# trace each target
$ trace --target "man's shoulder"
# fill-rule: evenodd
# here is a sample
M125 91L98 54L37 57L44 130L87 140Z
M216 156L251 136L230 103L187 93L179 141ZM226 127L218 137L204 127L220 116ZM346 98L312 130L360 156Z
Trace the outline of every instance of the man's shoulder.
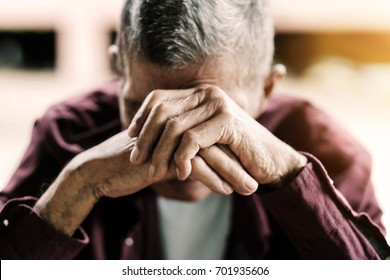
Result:
M315 133L317 137L321 137L326 136L328 132L344 134L350 136L344 127L343 127L330 115L316 105L309 101L295 96L283 94L276 94L270 98L265 110L259 119L259 121L268 129L272 132L280 136L297 137L298 142L302 142L302 137L310 134Z
M311 102L296 97L279 94L270 99L267 108L259 120L268 129L277 137L299 151L307 152L317 157L325 166L331 175L335 175L348 168L354 165L359 165L361 169L369 172L371 164L371 159L367 151L351 133L341 124L334 118Z
M287 120L292 116L294 116L298 114L302 115L302 113L306 111L308 107L312 107L312 104L309 102L300 98L285 94L274 94L268 99L265 110L260 117L259 120L265 127L271 131L275 130Z
M102 110L111 110L118 111L118 100L117 96L118 88L118 81L112 81L99 87L94 88L83 93L62 101L49 107L48 109L43 117L55 119L60 118L65 118L71 120L76 116L68 114L68 112L99 112Z
M54 105L50 106L43 116L37 121L48 139L47 140L53 144L59 144L61 143L73 145L79 145L81 149L88 148L104 140L120 130L120 124L118 102L117 94L118 90L118 81L113 81L102 86L91 90L85 93L63 101Z

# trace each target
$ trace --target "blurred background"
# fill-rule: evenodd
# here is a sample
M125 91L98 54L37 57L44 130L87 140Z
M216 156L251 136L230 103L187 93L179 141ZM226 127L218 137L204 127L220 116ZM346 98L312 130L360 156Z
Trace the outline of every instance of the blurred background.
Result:
M277 33L275 38L276 48L275 61L285 63L289 74L278 90L308 99L332 115L363 143L373 158L373 178L379 202L384 212L384 222L390 232L390 135L390 1L386 0L271 0ZM0 105L0 189L6 184L21 158L29 141L34 120L43 114L48 106L112 79L106 48L113 42L123 0L11 0L0 0Z

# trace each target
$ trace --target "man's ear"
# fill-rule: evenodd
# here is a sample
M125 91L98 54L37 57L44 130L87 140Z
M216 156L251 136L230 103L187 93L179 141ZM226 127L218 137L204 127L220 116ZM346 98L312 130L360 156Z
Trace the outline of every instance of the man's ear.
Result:
M269 74L266 78L264 84L264 93L266 98L270 97L279 82L285 77L286 73L286 67L282 64L277 64L272 67L272 68Z
M108 49L108 53L110 58L110 66L112 71L119 76L123 75L122 74L122 72L119 57L119 50L117 45L115 44L111 45L110 45Z

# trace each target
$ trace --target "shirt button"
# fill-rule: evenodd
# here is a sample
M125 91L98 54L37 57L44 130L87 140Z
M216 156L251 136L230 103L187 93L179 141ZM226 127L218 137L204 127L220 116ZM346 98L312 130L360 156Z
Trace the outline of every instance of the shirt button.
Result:
M6 219L5 220L4 218L3 223L6 228L9 224L9 221Z
M127 237L129 238L126 238L125 243L127 246L132 246L134 243L133 239L131 237Z

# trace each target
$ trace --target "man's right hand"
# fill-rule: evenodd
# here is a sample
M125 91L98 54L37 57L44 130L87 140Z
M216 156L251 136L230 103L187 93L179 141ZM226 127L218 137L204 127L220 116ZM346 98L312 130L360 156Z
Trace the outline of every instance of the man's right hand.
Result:
M37 202L34 208L38 214L56 229L65 234L71 236L79 226L92 209L96 202L103 196L110 197L117 197L132 194L140 190L153 183L148 177L149 162L136 166L129 163L129 156L136 138L130 138L125 131L114 136L94 147L81 153L71 160L48 189ZM166 179L173 178L174 172L167 172Z
M84 152L74 159L74 163L77 167L74 171L83 174L84 180L89 186L93 188L93 192L96 198L104 197L117 197L132 194L156 182L148 177L148 171L150 163L146 162L141 165L134 165L129 162L129 156L133 148L136 138L129 138L125 131L124 131L112 137L100 144ZM170 170L163 180L173 179L176 173Z

